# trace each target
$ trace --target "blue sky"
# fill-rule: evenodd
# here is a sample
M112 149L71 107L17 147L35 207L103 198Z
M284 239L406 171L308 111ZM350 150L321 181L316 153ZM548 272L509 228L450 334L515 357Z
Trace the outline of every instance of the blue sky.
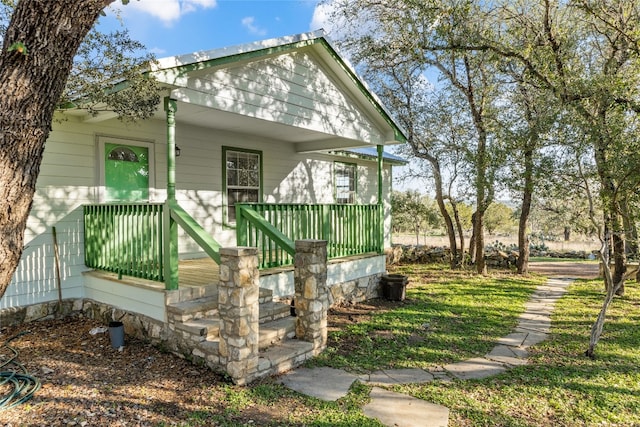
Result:
M120 15L132 38L141 42L158 58L211 49L316 30L323 26L322 7L318 6L318 0L131 0L127 6L122 6L120 1L114 2L114 6L107 11L107 16L100 19L100 28L119 28L115 15Z

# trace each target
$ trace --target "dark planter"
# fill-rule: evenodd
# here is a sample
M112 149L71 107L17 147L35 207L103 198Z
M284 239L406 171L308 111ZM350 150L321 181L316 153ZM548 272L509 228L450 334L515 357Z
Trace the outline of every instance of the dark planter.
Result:
M109 332L112 348L117 349L124 346L124 327L122 322L116 321L111 321L109 324Z
M402 301L405 299L406 291L406 286L408 283L408 277L403 275L395 274L388 274L386 275L382 275L381 279L381 283L383 295L385 299L392 301Z

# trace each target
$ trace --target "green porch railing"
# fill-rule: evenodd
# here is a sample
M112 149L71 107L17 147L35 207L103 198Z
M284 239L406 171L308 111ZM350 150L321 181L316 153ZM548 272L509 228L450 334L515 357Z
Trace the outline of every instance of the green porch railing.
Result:
M161 282L165 282L166 289L177 289L177 267L178 263L177 234L174 239L170 236L172 226L180 226L216 263L220 263L219 244L181 207L176 202L165 204L120 204L84 205L85 265L88 267L134 277Z
M383 244L381 232L380 205L279 204L257 203L236 204L237 221L236 226L237 245L258 247L260 255L260 269L293 264L293 252L289 252L282 244L265 232L264 223L261 223L260 218L277 230L290 241L305 239L327 240L328 258L335 258L373 252L381 253Z
M157 281L164 281L163 265L164 256L163 245L163 204L106 204L104 205L84 205L85 264L89 267L135 277Z

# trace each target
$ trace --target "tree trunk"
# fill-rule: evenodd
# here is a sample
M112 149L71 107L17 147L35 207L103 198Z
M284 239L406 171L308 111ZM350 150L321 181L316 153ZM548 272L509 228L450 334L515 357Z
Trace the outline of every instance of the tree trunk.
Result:
M30 211L45 144L50 131L53 114L73 64L73 58L80 44L93 25L102 10L112 0L20 0L15 8L6 32L0 58L0 162L0 298L4 294L22 255L26 222Z
M460 246L458 252L458 265L461 265L464 258L464 249L465 245L464 232L459 214L457 207L457 203L450 199L455 221L456 226L458 234L460 241Z
M476 175L475 179L476 197L476 217L473 223L475 242L475 260L476 270L478 274L487 274L487 269L485 261L484 236L484 215L492 200L492 194L493 182L488 182L487 172L490 164L487 151L487 131L485 127L485 119L476 101L473 86L469 83L467 96L478 138L476 154ZM470 75L470 66L465 57L465 66L467 71L467 75Z
M626 262L625 241L620 216L618 213L613 219L612 227L614 231L612 238L613 238L614 256L614 266L613 283L615 287L615 294L619 296L623 296L625 292L625 276L627 268Z
M475 264L476 260L476 231L475 222L476 224L477 211L473 212L471 220L472 220L472 232L469 243L469 260L470 264Z
M476 267L476 272L480 274L486 274L487 270L484 253L483 216L479 211L475 218L474 225L475 244L476 250L476 259L475 263Z
M590 336L590 341L588 349L584 354L591 358L595 358L595 348L601 335L604 325L608 308L618 291L618 287L622 285L623 282L615 282L609 266L609 256L608 239L605 238L599 254L603 267L604 278L607 290L605 296L601 310L598 315L596 320L592 326Z
M478 123L478 146L477 153L476 200L477 207L475 220L473 224L474 230L476 251L475 249L475 262L477 274L487 274L487 269L485 261L484 238L484 216L490 202L490 197L487 193L488 189L486 176L488 163L486 150L487 138L486 131ZM481 119L478 117L475 122L481 123Z
M517 263L517 270L518 274L528 274L529 248L529 243L527 231L527 226L531 208L533 188L533 170L534 166L533 157L533 150L527 149L524 154L525 161L523 200L521 210L521 214L519 220L518 237L519 255Z
M430 158L434 180L436 196L436 201L438 205L440 213L444 220L448 238L450 251L449 258L449 264L452 269L458 268L460 264L460 260L457 249L455 232L452 219L446 208L442 187L443 185L440 165L437 159L433 158L433 162Z
M456 240L453 222L446 208L444 200L443 184L440 163L437 158L428 154L414 150L414 154L418 157L426 159L430 163L432 172L434 177L435 193L435 198L441 215L445 223L450 249L449 262L452 269L459 267L459 260L457 256Z
M616 295L624 296L625 288L624 281L626 270L626 259L624 230L621 217L621 208L615 180L610 174L610 168L608 154L608 149L609 145L605 137L601 136L596 145L594 151L597 169L601 185L600 195L603 203L604 219L606 230L611 232L611 245L613 249L614 268L612 282L616 290ZM605 281L605 287L611 285ZM603 117L601 122L606 123Z
M567 226L565 226L564 229L564 241L569 241L570 239L571 231L571 227Z
M629 201L626 197L622 204L621 202L622 214L623 222L626 236L626 240L627 248L626 253L631 254L634 256L638 256L638 231L636 225L636 223L633 219L633 215L632 210L629 205Z

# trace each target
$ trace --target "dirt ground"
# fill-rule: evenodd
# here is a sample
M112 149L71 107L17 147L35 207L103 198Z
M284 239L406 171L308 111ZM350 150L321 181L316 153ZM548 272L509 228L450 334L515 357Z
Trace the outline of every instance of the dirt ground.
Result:
M3 342L21 332L30 331L9 344L19 352L19 360L30 374L42 381L42 388L25 404L0 412L0 426L137 426L174 425L180 420L186 420L189 413L203 406L216 408L216 388L211 389L210 385L223 383L223 379L209 370L197 367L186 361L139 341L128 338L122 352L112 348L107 333L90 334L91 329L105 325L79 316L60 320L50 320L32 323L14 328L3 328L0 338ZM8 358L8 350L2 347L2 360ZM0 391L7 392L7 385Z
M573 262L534 262L529 264L529 271L538 273L552 277L576 278L589 279L594 279L598 277L599 271L598 263L594 262L587 263Z
M41 381L42 387L31 400L12 409L0 411L0 426L172 426L187 425L200 426L219 425L218 420L224 420L225 425L264 425L274 421L287 425L285 416L292 411L306 411L294 397L281 397L275 402L266 402L245 407L242 411L229 411L227 398L231 384L223 377L143 342L128 337L122 351L111 348L108 333L90 333L95 328L106 325L78 315L61 320L48 320L9 328L0 326L0 344L22 332L28 332L9 343L18 351L18 357L29 373ZM373 311L386 310L399 303L374 300L354 306L332 309L329 315L329 328L334 330L367 318ZM562 263L532 263L530 270L561 277L596 277L598 264L560 262ZM3 346L0 350L0 363L11 358L11 351ZM0 384L0 397L9 392L10 386ZM349 351L349 344L341 340L341 351ZM1 367L0 371L8 371L9 367Z

